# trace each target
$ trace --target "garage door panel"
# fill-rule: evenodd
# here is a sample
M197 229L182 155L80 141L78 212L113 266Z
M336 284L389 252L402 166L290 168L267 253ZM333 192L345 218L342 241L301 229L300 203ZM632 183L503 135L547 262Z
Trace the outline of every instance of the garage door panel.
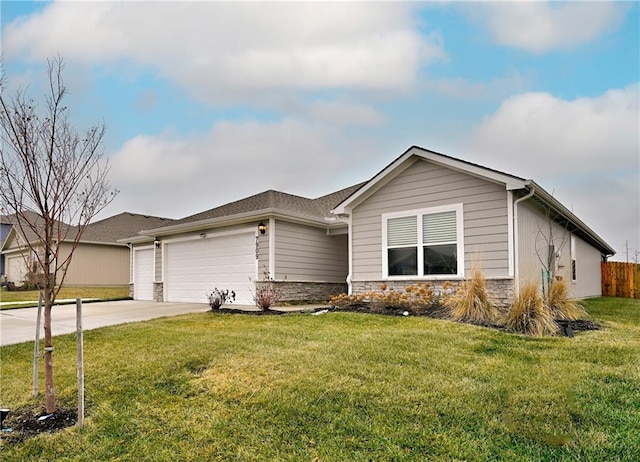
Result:
M252 303L252 284L250 280L255 275L255 234L252 232L240 234L179 242L168 243L165 248L166 275L165 280L168 301L207 302L207 295L215 288L222 290L233 290L237 293L236 303L247 304Z
M27 268L24 259L21 255L15 256L7 257L5 262L7 274L7 281L13 282L17 285L20 285L25 280L27 272Z

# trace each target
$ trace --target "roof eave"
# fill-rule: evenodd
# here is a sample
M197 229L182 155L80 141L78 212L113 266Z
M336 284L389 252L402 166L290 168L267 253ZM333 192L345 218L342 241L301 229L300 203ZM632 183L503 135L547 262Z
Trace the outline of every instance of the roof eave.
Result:
M497 183L505 185L506 190L524 189L526 183L524 179L454 158L416 146L412 146L399 157L377 174L368 182L337 206L331 212L336 215L349 214L351 209L400 173L413 164L411 157L424 159L436 164Z
M139 235L119 240L118 242L125 243L135 243L146 242L156 237L166 236L181 233L195 232L214 227L232 226L249 222L253 220L257 221L271 217L279 218L302 224L325 228L334 228L342 226L342 224L330 222L323 218L316 218L282 209L276 208L267 208L228 216L214 218L176 225L170 225L163 227L147 230L140 231Z
M526 187L534 189L534 198L538 199L551 208L569 222L579 229L592 240L592 243L599 247L603 255L610 256L615 255L616 251L605 241L572 212L534 181L532 180L526 180Z

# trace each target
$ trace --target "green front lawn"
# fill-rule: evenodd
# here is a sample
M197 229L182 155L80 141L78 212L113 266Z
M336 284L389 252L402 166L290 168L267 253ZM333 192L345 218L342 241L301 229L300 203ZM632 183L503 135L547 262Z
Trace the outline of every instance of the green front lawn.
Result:
M604 330L578 333L575 338L530 338L462 324L426 318L339 313L260 316L201 313L85 332L85 370L88 417L84 431L69 429L55 435L42 435L15 446L5 445L1 450L2 460L260 461L571 460L638 460L640 442L640 301L608 298L587 301L587 308L594 320L605 323ZM35 403L30 397L32 343L3 347L1 365L2 407L14 408ZM58 401L68 405L75 403L76 351L73 334L54 339Z
M129 298L129 286L105 286L103 287L62 287L57 297L57 300L82 298L85 299L114 300ZM3 287L0 292L0 302L4 303L29 301L35 303L27 304L3 305L0 309L33 306L37 306L38 294L38 290L28 291L8 291Z

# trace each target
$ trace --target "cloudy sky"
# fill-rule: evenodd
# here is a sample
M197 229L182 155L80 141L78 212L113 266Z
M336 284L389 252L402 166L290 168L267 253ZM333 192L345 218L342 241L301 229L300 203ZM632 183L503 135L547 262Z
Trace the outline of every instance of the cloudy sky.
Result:
M67 2L2 2L1 11L4 70L8 89L27 86L32 96L43 96L45 60L59 54L66 62L65 80L71 94L67 102L78 129L103 120L107 127L104 149L112 165L110 180L121 192L101 217L126 211L179 218L272 188L314 198L370 178L413 144L536 181L572 210L619 252L616 259L626 259L625 241L632 251L640 249L640 72L639 7L637 2L488 3L472 2L369 3Z

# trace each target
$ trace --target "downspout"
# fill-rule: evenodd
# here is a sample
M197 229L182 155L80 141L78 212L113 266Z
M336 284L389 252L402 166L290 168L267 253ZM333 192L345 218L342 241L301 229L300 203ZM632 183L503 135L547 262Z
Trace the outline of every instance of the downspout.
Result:
M535 188L532 186L530 191L527 195L520 198L513 202L513 219L514 243L513 247L514 251L514 295L517 295L519 291L519 258L518 245L519 241L518 222L518 205L519 203L531 198L535 193Z
M348 288L347 294L352 295L352 233L352 229L351 216L349 213L348 218L344 218L344 215L336 215L336 219L348 225L348 232L347 236L348 240L348 268L349 268L347 276L346 281Z

